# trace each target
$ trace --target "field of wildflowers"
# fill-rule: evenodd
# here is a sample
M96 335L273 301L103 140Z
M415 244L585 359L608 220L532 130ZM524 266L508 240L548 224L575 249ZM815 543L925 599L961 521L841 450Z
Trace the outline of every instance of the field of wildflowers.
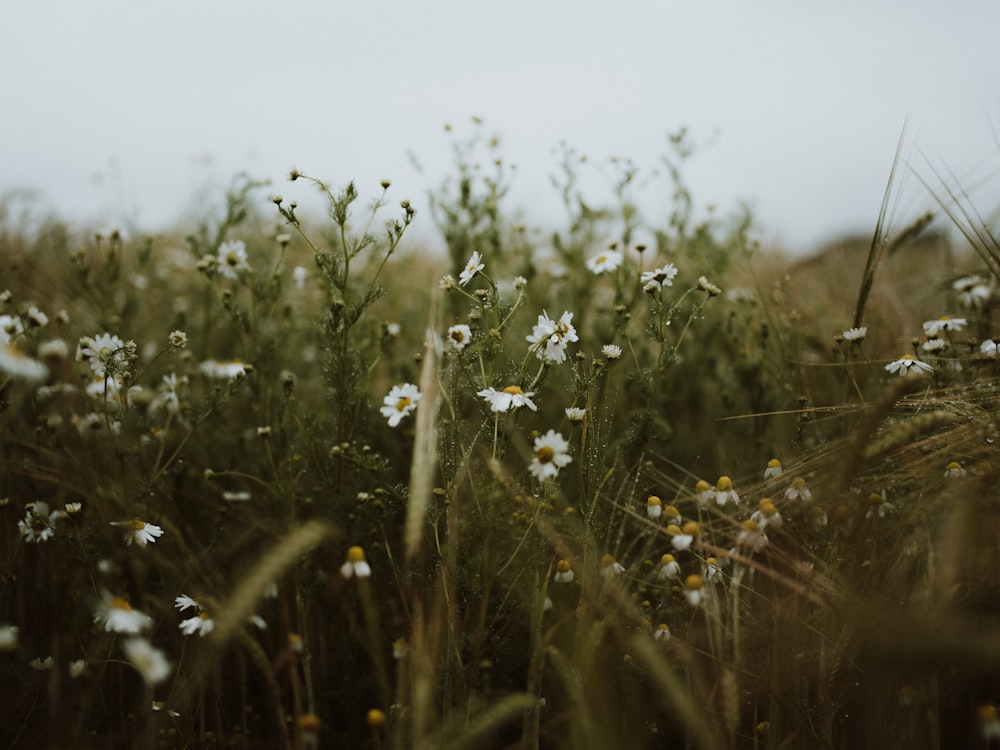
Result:
M555 185L565 200L566 225L546 235L527 230L505 208L510 175L496 145L477 134L456 144L455 175L421 202L396 199L387 180L366 199L352 183L337 188L293 169L285 192L322 191L329 216L301 217L296 202L247 179L236 180L222 213L178 236L136 237L117 230L90 234L4 209L0 229L0 681L4 690L0 737L8 748L955 748L1000 746L1000 501L997 458L1000 339L994 313L1000 249L992 231L954 194L941 206L966 239L959 246L929 229L930 215L896 231L881 221L870 245L837 247L811 260L792 260L759 245L749 213L701 212L681 179L688 141L673 135L663 166L674 198L661 217L640 217L633 199L645 176L627 160L610 162L613 201L597 206L580 193L576 177L588 163L569 148L562 151ZM408 229L418 220L438 227L442 248L408 247Z

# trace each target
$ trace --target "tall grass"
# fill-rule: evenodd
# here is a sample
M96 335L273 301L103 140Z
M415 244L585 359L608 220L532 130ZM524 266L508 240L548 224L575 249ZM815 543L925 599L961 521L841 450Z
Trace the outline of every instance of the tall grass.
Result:
M455 145L455 177L434 190L426 206L395 197L388 180L370 193L291 171L286 198L240 178L218 218L176 236L87 235L52 220L25 223L10 211L0 221L3 292L0 471L0 667L5 691L0 730L7 747L747 748L986 747L1000 739L996 458L998 369L991 256L950 247L923 216L896 232L884 214L872 245L842 246L802 262L761 246L749 212L701 211L682 178L692 150L685 132L671 137L663 166L671 199L658 216L641 217L635 196L654 179L629 161L610 162L610 201L592 201L578 187L588 162L569 147L560 151L555 182L567 208L565 225L544 237L520 227L505 205L511 174L497 145L478 130ZM415 221L435 222L447 253L407 245ZM302 216L294 198L318 189L329 206L326 219ZM995 236L977 222L975 238Z

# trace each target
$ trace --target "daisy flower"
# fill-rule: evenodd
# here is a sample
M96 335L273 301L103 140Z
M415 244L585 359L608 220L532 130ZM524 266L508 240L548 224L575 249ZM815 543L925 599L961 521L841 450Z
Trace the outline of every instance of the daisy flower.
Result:
M103 625L105 631L119 633L136 634L152 625L152 619L147 615L133 609L128 601L124 597L113 596L109 593L105 592L94 616L94 622Z
M387 418L390 427L396 427L404 417L408 415L417 408L418 403L422 397L417 386L409 383L393 387L388 395L384 398L383 405L380 409L380 413Z
M679 528L676 524L667 526L666 531L671 538L671 542L674 548L679 551L683 551L689 549L691 545L700 535L700 527L698 523L693 521L689 521Z
M195 599L187 595L183 594L176 597L174 606L182 612L190 608L200 611L203 609L202 605Z
M569 583L573 581L575 576L570 564L568 560L562 559L558 561L556 574L555 572L553 580L558 583Z
M155 542L158 537L162 536L163 530L161 527L147 523L138 519L134 519L130 521L116 522L111 522L111 526L125 527L124 538L127 545L131 546L134 542L138 547L144 547L149 543Z
M247 253L243 242L238 240L223 243L217 251L216 266L222 275L231 280L238 280L240 273L250 270Z
M733 487L731 479L727 476L721 476L718 480L715 495L715 500L718 506L724 506L730 501L738 506L740 499Z
M653 284L657 290L661 289L665 286L672 286L673 280L678 275L678 270L671 262L663 267L643 272L640 278L640 282L645 289L648 285Z
M472 339L472 332L469 326L464 324L458 324L450 327L447 332L447 338L449 347L455 351L461 351L468 346Z
M567 407L565 410L566 418L571 422L582 422L586 416L586 409L579 407Z
M616 270L623 261L623 255L616 250L609 249L589 258L586 262L586 265L589 270L596 275Z
M982 342L980 346L980 353L989 358L1000 358L1000 339L992 338Z
M101 378L120 373L126 363L126 344L120 337L106 333L93 337L84 337L79 340L75 360L88 363L95 374Z
M959 303L966 307L973 308L981 307L988 300L992 293L992 289L982 277L978 275L972 275L956 280L952 285L954 290L958 292Z
M566 360L566 349L569 342L575 342L579 340L575 329L572 324L573 313L565 311L558 321L553 321L544 313L538 316L538 322L533 328L533 333L525 338L532 345L531 349L535 351L538 359L558 364Z
M669 626L665 623L660 623L657 627L653 634L654 640L661 641L668 641L671 637L671 632Z
M622 355L622 348L613 344L607 344L602 347L602 353L606 359L613 361L619 359Z
M808 487L805 479L801 477L796 477L785 491L784 495L785 499L793 501L798 500L808 504L812 499L812 494Z
M24 354L15 344L8 342L0 342L0 371L13 377L31 381L40 381L45 379L49 373L46 365Z
M568 454L569 444L563 436L550 428L546 434L535 438L533 448L534 456L528 470L540 481L555 477L561 468L571 463L572 457Z
M476 393L485 399L493 412L506 412L512 409L526 406L535 412L537 408L531 399L535 391L524 392L519 386L511 385L499 391L491 387Z
M680 581L681 568L673 555L668 553L661 556L661 566L657 575L658 579L665 580Z
M646 511L649 518L654 519L659 518L662 513L662 502L659 497L652 495L647 498L646 505Z
M781 462L777 459L773 457L768 463L764 473L763 478L765 480L778 477L781 475L783 470Z
M698 282L698 288L707 293L711 297L720 295L722 291L719 287L709 281L705 275L699 277Z
M201 611L196 615L182 621L179 625L180 630L187 636L197 634L203 637L214 630L214 621L206 611Z
M698 480L695 486L695 499L699 507L703 509L707 507L710 502L715 499L716 492L706 480Z
M924 362L916 359L913 355L908 354L887 364L884 369L891 373L903 376L909 374L912 370L916 374L923 374L933 372L933 367Z
M703 582L702 577L696 574L692 574L687 577L684 584L685 592L684 590L685 597L691 606L695 607L699 606L703 598Z
M925 335L929 337L933 337L942 332L959 331L963 329L968 321L964 318L954 318L950 316L943 316L936 320L927 321L922 324Z
M228 360L222 360L212 359L201 362L200 369L203 374L209 377L220 379L234 379L243 377L252 369L251 365L245 363L238 359Z
M736 540L737 546L747 547L754 552L760 552L767 547L769 541L766 535L755 520L751 519L747 519L742 523L741 528Z
M783 519L773 502L770 498L764 498L760 500L759 509L755 511L750 517L758 526L762 531L767 527L771 527L777 529L782 527L783 523Z
M19 317L4 314L0 316L0 343L7 343L24 332L24 327Z
M967 477L967 472L957 461L952 461L947 464L944 474L944 478L955 478L959 479Z
M609 554L603 554L601 562L601 569L602 575L606 578L610 578L618 576L625 572L625 567L616 561L613 555Z
M937 352L943 350L948 347L948 342L944 339L936 337L935 338L931 338L922 343L921 348L925 351L931 353Z
M461 273L459 277L459 285L464 286L476 276L479 272L483 270L485 266L481 254L477 251L473 251L472 255Z
M55 522L64 517L65 512L57 510L49 512L49 505L41 500L27 505L24 519L18 522L18 529L25 542L37 544L46 541L55 535Z
M9 651L16 650L18 646L19 628L8 624L0 625L0 651Z
M865 339L868 330L866 326L862 326L860 327L853 327L842 332L841 336L844 341L861 343Z
M341 575L345 578L349 578L353 576L360 578L366 578L371 576L371 569L365 558L363 548L359 546L353 546L349 548L346 561L340 568Z

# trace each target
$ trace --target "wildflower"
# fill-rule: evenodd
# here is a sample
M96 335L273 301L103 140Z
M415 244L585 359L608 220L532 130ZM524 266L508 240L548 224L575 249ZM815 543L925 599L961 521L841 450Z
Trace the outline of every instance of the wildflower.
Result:
M54 659L51 655L44 658L37 657L29 662L29 666L36 671L46 671L51 670L54 664Z
M558 583L569 583L573 581L575 576L568 560L562 559L557 563L557 571L554 575L554 581Z
M422 397L417 386L409 383L394 386L384 400L380 412L387 419L390 427L396 427L404 417L408 415L417 408L418 403Z
M535 352L538 359L557 364L565 361L567 344L579 340L575 329L572 324L573 313L565 311L558 321L553 321L544 313L538 316L538 322L533 328L532 334L526 337Z
M172 718L177 718L181 715L179 712L172 710L166 708L166 704L162 701L153 701L151 705L152 711L157 712L163 711Z
M966 318L953 318L949 316L943 316L936 320L927 321L922 324L923 330L926 336L933 337L942 332L959 331L963 329L967 323Z
M188 342L188 337L185 331L175 330L169 334L168 341L171 347L175 349L181 349L186 347Z
M965 478L967 475L967 471L957 462L953 461L948 463L944 474L945 478Z
M35 327L43 327L48 323L48 319L47 315L35 306L31 306L25 315L26 318L30 326Z
M709 281L706 276L703 275L698 278L698 288L707 293L711 297L720 295L722 293L720 288Z
M106 377L121 373L126 363L126 344L120 337L106 333L93 337L84 337L79 340L75 360L88 363L95 374L100 377Z
M612 554L608 554L603 555L601 560L602 574L605 578L611 578L622 574L625 570L624 566L617 562Z
M768 498L763 498L760 501L758 510L753 513L750 517L759 527L762 530L768 526L775 528L780 528L783 524L783 520L772 500Z
M844 341L856 343L861 343L866 337L868 329L865 325L860 327L853 327L842 332L841 336Z
M684 589L685 596L691 606L696 608L700 604L703 598L703 580L698 574L693 574L688 576L685 580Z
M681 533L673 536L671 541L676 550L687 550L693 542L700 536L700 527L698 523L694 521L690 521L681 526Z
M671 632L669 626L665 623L660 623L657 627L653 634L654 639L658 641L668 641L671 637Z
M754 519L747 519L742 523L740 532L737 537L737 546L747 547L754 552L761 552L769 543L768 538L762 529Z
M393 658L399 660L404 658L409 654L408 644L405 638L400 637L393 642Z
M793 501L798 500L808 504L812 499L812 494L808 487L805 479L801 477L797 477L792 480L791 485L786 489L784 495L785 499Z
M512 283L515 290L520 291L527 287L527 280L524 276L518 275L513 278Z
M439 288L445 291L452 291L457 287L457 283L452 275L448 274L443 277L439 282Z
M816 506L811 506L808 514L811 525L815 531L821 531L828 523L828 517L824 509L818 505Z
M715 489L711 487L707 481L703 480L698 480L695 486L695 499L699 507L704 509L715 497Z
M648 518L655 519L661 516L662 510L662 503L659 497L651 495L647 498L646 507Z
M724 506L728 503L731 502L737 505L740 503L740 498L733 488L731 479L727 476L723 475L718 480L715 495L715 500L718 506Z
M572 462L572 457L568 454L569 444L563 436L550 428L546 434L535 438L533 448L534 456L528 470L540 481L557 476L560 469Z
M152 620L148 615L133 609L128 601L124 597L113 596L109 593L105 592L94 616L94 623L103 625L105 631L132 634L136 634L152 625Z
M201 362L200 369L203 374L210 377L221 379L235 379L243 377L252 369L251 365L245 363L238 359L228 360L220 360L212 359Z
M243 241L228 241L221 244L217 251L216 266L224 277L234 281L238 279L240 273L250 270L247 253Z
M215 623L207 611L200 611L196 615L182 621L179 625L180 630L187 636L197 634L203 637L214 630Z
M353 546L348 549L347 559L340 569L341 574L345 578L349 578L353 576L360 578L366 578L371 576L371 568L365 559L365 555L362 547L358 546Z
M174 606L182 612L190 608L200 611L203 609L202 605L195 599L187 595L183 594L176 597Z
M449 327L447 333L448 345L455 351L461 351L468 346L472 338L472 332L469 326L464 324L459 324Z
M68 674L73 679L79 678L85 673L87 664L86 659L78 659L71 662L68 666Z
M679 564L673 555L668 553L661 556L661 565L657 577L661 580L671 580L679 582L681 570Z
M60 338L54 338L39 343L37 355L40 359L59 361L66 359L69 354L69 350L67 342Z
M296 288L301 290L303 288L308 277L308 272L306 268L302 266L294 266L292 273L292 278Z
M20 318L5 314L0 316L0 343L8 343L15 338L24 332L24 328Z
M14 377L30 381L37 381L44 380L48 374L48 369L46 365L24 354L15 344L8 342L0 342L0 371Z
M913 355L906 354L900 358L891 362L885 366L885 370L893 374L906 375L912 370L917 374L921 374L933 372L933 367L917 359Z
M980 351L984 356L992 358L1000 358L1000 339L996 338L991 338L982 342L980 346Z
M125 527L124 537L126 544L130 546L134 543L140 547L145 547L148 543L155 542L158 537L162 536L163 530L161 527L147 523L138 519L134 519L130 521L116 522L110 522L114 526Z
M869 510L866 513L866 519L871 519L875 517L883 519L888 515L896 512L897 508L886 500L885 491L880 494L873 492L868 495Z
M63 511L49 511L49 506L43 500L26 505L26 514L23 520L18 522L18 529L25 542L37 544L46 541L55 535L55 523L65 515Z
M981 735L985 743L989 743L995 739L1000 739L1000 712L995 705L988 704L983 704L978 707L977 712L977 723L979 724Z
M952 285L954 290L959 292L958 298L960 303L965 307L974 308L980 307L988 300L992 293L992 288L978 275L972 275L956 280Z
M602 347L602 353L606 359L613 361L619 359L622 355L622 348L613 344L607 344Z
M571 422L582 422L586 416L586 409L578 407L567 407L565 410L566 417Z
M768 463L764 473L763 479L766 480L780 476L783 470L781 462L777 459L773 458Z
M525 392L517 385L506 386L502 391L498 391L491 387L476 393L485 399L493 412L506 412L512 409L526 406L533 411L538 410L531 398L534 394L534 391Z
M673 280L678 275L678 270L672 262L662 267L641 273L640 282L643 286L645 291L646 286L655 285L655 290L659 290L666 286L672 286Z
M925 341L921 346L922 349L927 352L932 353L944 350L948 346L948 342L946 340L939 338L932 338Z
M246 502L252 499L251 493L247 491L225 491L221 494L223 499L228 502Z
M369 726L373 729L377 729L383 726L387 719L385 712L376 708L371 708L366 715L366 720Z
M4 624L0 626L0 651L12 651L17 649L18 645L19 628L11 625Z
M623 260L623 255L616 250L609 249L589 258L586 262L586 265L589 270L596 275L616 270L620 265Z
M477 251L473 251L472 255L460 275L458 284L464 286L475 277L478 273L484 269L485 265L483 262L481 254Z
M720 565L715 557L708 557L705 562L703 573L704 580L709 583L716 583L721 577L722 570Z

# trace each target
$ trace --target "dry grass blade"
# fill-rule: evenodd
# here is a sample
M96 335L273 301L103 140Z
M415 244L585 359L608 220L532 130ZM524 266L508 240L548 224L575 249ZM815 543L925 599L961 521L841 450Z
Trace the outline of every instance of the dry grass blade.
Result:
M486 739L502 725L519 718L522 712L532 707L538 700L526 693L516 693L508 696L491 704L472 719L463 732L451 741L443 743L437 738L432 741L428 741L417 746L418 750L431 750L431 748L441 748L445 750L470 750L481 747Z

